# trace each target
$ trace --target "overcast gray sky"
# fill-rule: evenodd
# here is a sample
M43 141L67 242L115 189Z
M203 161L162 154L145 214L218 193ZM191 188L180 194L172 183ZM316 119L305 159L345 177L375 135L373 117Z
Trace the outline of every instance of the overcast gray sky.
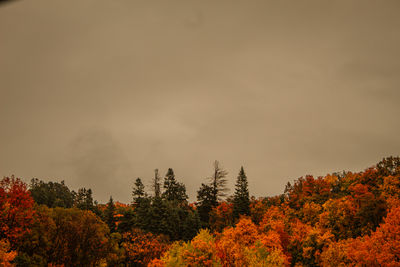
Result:
M90 187L99 201L106 202L111 194L117 200L129 203L134 179L140 176L148 186L156 167L164 175L168 167L174 168L177 178L186 184L191 200L195 200L197 188L212 172L212 162L217 159L229 173L231 194L240 165L245 167L252 196L266 196L282 193L287 182L307 174L320 175L343 170L359 171L374 164L386 155L398 156L400 149L400 1L189 1L75 0L20 0L0 5L0 176L15 175L29 181L32 177L56 181L64 180L71 188Z

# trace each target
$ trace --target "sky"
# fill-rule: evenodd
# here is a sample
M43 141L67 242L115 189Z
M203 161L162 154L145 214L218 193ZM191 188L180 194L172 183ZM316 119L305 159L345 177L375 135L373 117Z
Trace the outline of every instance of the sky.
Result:
M191 201L195 200L196 192L212 173L215 159L228 171L229 186L232 194L239 169L243 165L248 177L250 194L258 197L282 194L287 182L308 174L317 176L343 170L360 171L375 164L387 156L398 156L400 149L400 1L307 1L216 1L46 0L19 0L0 4L0 177L14 175L28 182L33 177L48 181L64 181L71 189L92 188L95 199L105 203L112 194L114 200L130 203L133 181L140 176L148 190L156 167L163 177L169 167L173 168L177 179L185 184Z

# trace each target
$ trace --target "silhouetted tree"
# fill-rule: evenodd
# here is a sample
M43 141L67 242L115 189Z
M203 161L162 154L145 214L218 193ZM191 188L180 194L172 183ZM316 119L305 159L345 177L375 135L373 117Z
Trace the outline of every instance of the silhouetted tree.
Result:
M212 187L208 185L204 184L202 184L200 188L197 192L197 202L196 204L200 219L203 224L204 227L208 227L209 219L209 214L213 207L217 206L218 203L216 202L215 197L214 191Z
M47 182L47 183L36 178L31 180L30 189L31 195L37 204L41 205L45 205L51 208L58 207L71 208L74 203L74 192L69 189L62 180L61 183L55 182Z
M214 205L216 206L221 199L226 196L226 192L229 190L226 186L227 181L226 176L228 173L227 171L221 168L219 162L216 160L214 163L214 171L213 175L209 178L210 182L210 185L213 190L212 189L213 198L215 201Z
M238 218L241 215L250 215L250 202L247 177L244 171L243 167L241 167L237 180L235 188L235 191L233 201L234 206L233 207L233 214L234 218Z
M105 221L108 226L110 230L110 232L115 232L116 228L116 223L115 216L114 218L116 208L115 207L112 196L111 196L107 205L106 209L104 213Z
M135 182L134 187L132 193L133 200L133 204L140 202L140 200L146 197L145 188L140 178L137 178Z
M164 191L162 195L165 200L183 202L181 201L185 201L188 197L186 194L186 189L184 184L176 181L173 169L169 168L164 180Z
M155 169L154 172L155 172L153 180L153 188L154 196L155 198L159 198L161 195L160 177L159 174L158 169Z
M80 188L76 194L75 199L75 206L78 208L82 210L89 210L93 212L97 215L100 215L100 212L97 206L97 202L93 200L92 191L89 187L89 189L84 188Z

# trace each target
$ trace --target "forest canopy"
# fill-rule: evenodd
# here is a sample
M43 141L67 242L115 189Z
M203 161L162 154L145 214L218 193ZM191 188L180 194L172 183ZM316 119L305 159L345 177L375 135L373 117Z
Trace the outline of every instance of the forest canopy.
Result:
M70 190L64 182L47 182L32 178L29 185L14 176L3 178L0 182L0 265L5 266L399 266L400 259L400 157L388 157L361 172L338 172L319 177L308 175L287 183L281 195L252 198L248 189L249 181L244 167L239 166L233 195L227 195L227 172L218 161L214 162L210 177L205 177L197 192L197 201L189 204L185 186L176 176L172 168L162 177L156 168L151 188L146 188L140 177L132 180L132 203L121 203L113 199L119 196L111 196L107 204L96 203L91 188L81 188L76 191Z

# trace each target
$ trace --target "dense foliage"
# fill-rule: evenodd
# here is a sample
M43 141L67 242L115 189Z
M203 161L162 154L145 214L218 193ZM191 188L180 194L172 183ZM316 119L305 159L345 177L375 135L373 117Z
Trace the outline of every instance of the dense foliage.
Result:
M29 187L21 180L12 176L0 179L0 266L400 266L400 158L390 157L359 173L345 172L329 174L323 177L304 176L287 185L282 195L257 199L249 196L247 175L242 167L236 180L235 193L225 199L227 173L218 162L214 163L212 175L202 183L197 193L197 203L188 203L185 185L177 180L173 169L168 169L163 181L156 169L151 188L152 195L147 192L140 178L133 181L132 204L122 204L110 197L108 204L98 204L93 199L91 190L83 188L73 192L62 182L45 182L33 178Z

